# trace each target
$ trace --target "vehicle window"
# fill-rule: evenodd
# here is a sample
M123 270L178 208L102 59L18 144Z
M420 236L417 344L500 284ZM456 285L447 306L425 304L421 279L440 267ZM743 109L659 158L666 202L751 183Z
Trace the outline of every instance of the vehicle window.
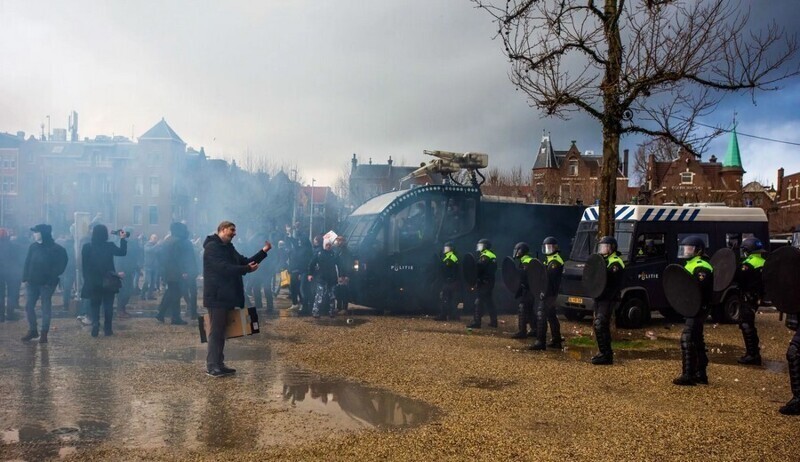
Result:
M663 233L645 233L639 235L636 242L636 253L635 255L637 260L647 260L651 259L662 258L666 256L665 237Z
M344 235L349 245L353 247L359 246L366 236L375 220L376 215L367 215L365 216L360 216L348 218L343 235Z
M618 252L620 253L623 260L628 261L628 257L631 249L632 239L632 233L628 231L616 231L615 237L617 241L618 247Z
M449 198L447 202L446 209L443 218L441 237L444 241L467 233L472 230L475 224L475 218L476 202L475 198Z
M433 239L434 225L432 207L428 199L423 199L411 203L395 214L390 219L390 228L391 250L401 252L415 247L426 241Z
M591 254L595 252L596 244L596 238L597 228L596 224L587 224L589 223L580 225L574 239L570 256L570 260L577 261L586 261Z
M726 240L725 238L726 247L731 249L735 251L738 251L742 241L743 237L741 233L726 233Z

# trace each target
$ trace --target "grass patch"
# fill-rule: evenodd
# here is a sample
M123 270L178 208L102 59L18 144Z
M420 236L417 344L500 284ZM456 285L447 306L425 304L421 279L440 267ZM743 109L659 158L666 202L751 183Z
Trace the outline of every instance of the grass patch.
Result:
M644 340L620 340L618 341L612 341L612 348L615 349L625 350L646 349L652 345L652 341ZM597 345L594 338L590 336L579 336L577 337L569 338L566 343L571 346L584 347L592 347Z

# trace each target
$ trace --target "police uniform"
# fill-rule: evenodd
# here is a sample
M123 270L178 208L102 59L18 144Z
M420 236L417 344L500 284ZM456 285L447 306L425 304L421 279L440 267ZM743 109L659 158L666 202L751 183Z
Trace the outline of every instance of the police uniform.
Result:
M547 347L561 349L562 338L560 332L560 324L557 317L555 304L563 271L563 266L564 262L559 253L546 256L545 264L548 278L548 284L537 309L537 341L529 348L533 350L543 350ZM551 342L546 344L546 338L548 323L551 331Z
M757 365L761 365L761 358L759 348L759 339L755 323L755 317L758 307L758 303L762 296L763 292L762 271L765 261L762 253L751 253L743 261L737 273L737 281L742 291L743 296L739 322L739 327L742 332L746 350L746 354L738 360L739 363Z
M439 320L458 319L458 315L456 307L457 295L460 288L459 267L459 260L454 250L451 250L445 253L440 263L440 268L442 279L442 288L440 294L440 315L435 319Z
M535 259L529 255L525 254L518 259L518 269L520 273L520 286L515 296L518 301L518 331L511 338L524 338L528 336L528 327L530 324L530 335L535 335L536 331L536 319L534 311L535 295L530 293L527 280L527 271L528 265Z
M474 309L474 319L472 324L467 327L480 328L482 318L484 311L488 311L490 318L489 327L497 327L497 315L492 296L495 283L497 265L496 262L496 255L489 248L485 248L479 252L476 265L477 271L476 294L477 298Z
M791 400L785 405L780 408L779 412L786 415L800 415L800 328L798 328L798 314L788 315L786 325L795 330L795 334L791 340L786 355L788 365L791 391L793 396Z
M613 311L619 301L619 296L622 285L625 265L616 250L614 251L603 257L606 261L607 281L606 287L602 294L595 299L594 315L595 317L593 325L595 337L598 345L599 353L592 358L592 363L596 365L613 364L613 353L611 342L610 322Z
M697 383L708 384L708 379L706 371L708 360L703 331L704 321L708 315L713 293L713 266L700 255L696 255L685 262L684 267L699 283L701 291L701 308L695 317L687 317L680 341L682 353L682 374L672 381L677 385L693 385Z

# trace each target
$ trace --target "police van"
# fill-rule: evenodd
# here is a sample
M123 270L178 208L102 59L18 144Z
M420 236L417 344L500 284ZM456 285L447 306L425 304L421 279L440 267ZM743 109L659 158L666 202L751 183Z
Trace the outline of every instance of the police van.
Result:
M650 319L651 312L657 311L669 319L681 318L669 305L665 297L661 277L666 265L679 262L677 258L678 244L686 236L697 235L705 240L709 256L722 247L732 248L738 253L739 244L747 237L758 237L768 248L769 238L767 217L763 209L730 207L718 204L688 204L679 206L618 205L615 209L615 236L618 242L618 250L626 264L620 306L615 314L619 327L637 328ZM565 263L557 304L568 319L579 320L593 312L593 300L585 296L581 281L584 265L590 255L596 252L599 209L595 206L586 209L582 215L569 258ZM718 297L718 303L712 309L712 316L716 322L732 322L736 320L741 302L738 289L733 286Z

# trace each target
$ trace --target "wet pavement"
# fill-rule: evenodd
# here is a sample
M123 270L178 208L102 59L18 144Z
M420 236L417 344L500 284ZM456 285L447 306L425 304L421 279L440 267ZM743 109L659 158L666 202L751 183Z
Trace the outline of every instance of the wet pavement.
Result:
M256 447L304 442L334 434L370 429L406 429L428 422L436 413L432 406L373 387L309 371L283 361L265 342L267 335L228 340L225 351L226 362L240 369L236 376L216 379L203 375L206 347L198 342L191 326L165 329L182 332L174 338L149 337L131 346L138 334L164 328L145 315L115 322L115 337L91 339L86 328L65 316L54 319L49 344L23 343L19 340L25 329L24 322L0 324L0 389L6 390L0 395L0 460L43 460L79 456L83 450L105 442L131 449L166 448L193 451L219 450L249 444ZM349 329L369 322L365 319L341 318L306 321L325 327ZM152 374L154 382L159 382L159 373L174 376L175 372L186 374L183 387L179 380L164 387L136 386ZM270 330L274 330L280 319L266 318ZM280 431L276 432L274 424L280 422Z

